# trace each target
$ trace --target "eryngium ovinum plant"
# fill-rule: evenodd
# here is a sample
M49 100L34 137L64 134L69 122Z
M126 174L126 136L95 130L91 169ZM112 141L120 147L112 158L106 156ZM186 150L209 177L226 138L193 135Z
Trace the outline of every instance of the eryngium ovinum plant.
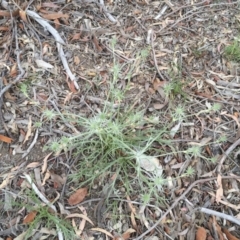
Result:
M112 69L112 81L109 85L109 89L105 104L101 111L94 114L90 118L82 116L74 116L72 120L79 129L81 129L81 133L68 137L63 137L58 141L53 141L50 147L55 152L72 149L75 154L79 156L79 160L71 177L72 181L78 182L78 186L90 186L97 184L111 183L112 189L115 190L120 186L124 186L128 193L138 191L143 197L144 202L150 200L151 196L159 197L163 185L168 181L164 177L162 167L159 162L159 156L163 157L173 153L176 154L176 150L172 148L172 152L162 152L160 148L156 151L154 147L154 143L165 145L170 144L170 141L163 140L172 136L173 128L179 125L187 118L183 104L170 109L170 113L172 121L159 124L159 121L152 121L153 117L148 117L144 116L145 109L141 110L133 108L129 103L124 104L124 99L128 89L122 90L117 88L118 77L121 71L121 69L114 59L114 65ZM194 151L201 155L201 149L189 149L181 152L185 154L190 154ZM192 175L194 171L190 166L182 176ZM209 108L205 111L209 112L216 109ZM111 44L114 52L114 44ZM69 115L67 121L71 121ZM173 132L176 133L177 129ZM148 125L148 127L143 126Z

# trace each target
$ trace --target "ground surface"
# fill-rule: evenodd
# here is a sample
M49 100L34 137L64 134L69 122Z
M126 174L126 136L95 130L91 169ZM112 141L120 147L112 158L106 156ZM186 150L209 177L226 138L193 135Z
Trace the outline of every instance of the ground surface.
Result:
M240 1L230 0L182 1L105 1L105 6L97 1L44 1L25 2L2 1L0 12L0 27L1 109L0 116L1 136L0 174L1 203L0 236L4 239L41 239L44 235L49 239L60 239L62 234L57 231L51 216L77 226L76 235L82 239L223 239L240 239L239 192L239 150L240 70L238 61L233 61L225 54L225 50L239 35ZM88 185L82 186L87 174L73 180L69 176L86 168L86 172L93 168L92 164L79 165L87 156L89 149L81 154L66 143L65 151L48 147L63 137L76 136L84 131L84 127L77 120L79 116L91 120L97 113L104 112L108 108L119 109L110 113L113 123L119 111L134 115L143 113L140 126L130 126L124 136L135 135L139 130L143 133L146 143L151 138L147 130L164 131L160 140L153 141L151 149L143 153L157 156L157 164L162 167L164 183L161 187L151 184L154 195L148 194L146 185L138 183L133 160L128 170L128 185L122 180L114 181L118 166L114 165ZM53 34L37 22L38 17L33 17L32 12L37 13L56 30L65 43L62 48L69 71L64 66ZM84 201L81 205L74 204L72 198L74 192L78 192L76 203ZM111 180L115 182L114 190L108 191ZM147 178L149 170L141 165ZM118 150L118 156L124 156L126 152ZM65 239L75 239L70 235L64 234ZM110 101L109 94L114 94L114 101ZM214 212L203 213L203 208ZM147 202L143 199L145 195L150 197ZM40 199L42 193L48 201ZM96 174L102 170L100 164ZM29 184L29 178L36 186ZM169 141L165 145L161 140ZM44 212L47 205L52 205ZM130 182L131 190L127 190Z

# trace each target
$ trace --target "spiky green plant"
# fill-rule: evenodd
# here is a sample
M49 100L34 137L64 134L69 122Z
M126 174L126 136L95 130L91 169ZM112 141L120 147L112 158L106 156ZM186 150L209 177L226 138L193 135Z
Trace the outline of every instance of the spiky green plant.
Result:
M224 56L228 59L232 61L239 62L240 60L240 43L238 38L236 39L229 45L225 47L224 52Z

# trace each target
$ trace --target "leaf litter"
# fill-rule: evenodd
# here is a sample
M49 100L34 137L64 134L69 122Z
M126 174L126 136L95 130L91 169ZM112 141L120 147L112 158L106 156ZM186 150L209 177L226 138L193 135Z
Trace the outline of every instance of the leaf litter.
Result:
M27 235L29 239L38 233L34 230L30 236L24 229L18 228L12 232L9 222L17 216L25 201L30 198L27 194L29 189L38 197L41 203L51 207L53 216L68 220L76 228L75 233L83 239L150 239L178 238L185 239L240 239L240 231L238 221L239 199L238 194L239 186L238 135L239 125L239 65L225 57L224 49L232 44L239 34L237 30L239 19L239 1L191 1L183 0L175 2L165 1L121 2L105 1L72 1L68 3L43 1L39 3L33 1L27 5L21 3L8 5L6 0L1 2L0 15L2 19L0 31L1 50L0 107L0 140L1 144L0 167L0 184L2 202L12 196L18 204L0 205L3 209L0 236L9 236L22 239ZM149 199L145 191L147 185L138 183L136 173L130 169L128 174L134 191L129 196L124 182L119 180L120 173L114 167L98 177L92 186L79 187L83 179L70 181L69 176L77 171L76 156L71 148L69 152L59 151L57 155L51 152L43 152L44 147L62 137L74 136L83 130L77 124L77 120L63 119L62 114L87 116L91 118L94 112L100 112L106 103L112 105L106 95L111 87L111 75L114 61L122 67L115 88L126 93L123 100L113 103L117 106L131 106L131 111L143 110L144 117L141 125L137 126L142 132L151 127L161 130L165 123L171 123L162 139L153 141L153 147L136 160L135 167L141 169L138 173L151 183L151 191L156 191L160 198L153 195ZM42 237L57 234L59 239L67 239L55 224L51 229L44 230L44 222L40 222L37 227ZM20 217L22 225L31 223L37 217L37 210L25 211ZM108 192L106 196L100 194L109 181L113 181L118 188ZM56 205L62 203L62 216L58 216ZM62 141L61 146L64 151L71 143ZM94 217L95 205L99 216L100 222ZM112 40L114 35L116 41L113 48ZM181 194L186 197L177 202ZM207 177L211 177L211 181L205 181ZM199 182L191 188L191 183ZM13 21L15 28L11 31ZM5 212L10 208L12 212Z

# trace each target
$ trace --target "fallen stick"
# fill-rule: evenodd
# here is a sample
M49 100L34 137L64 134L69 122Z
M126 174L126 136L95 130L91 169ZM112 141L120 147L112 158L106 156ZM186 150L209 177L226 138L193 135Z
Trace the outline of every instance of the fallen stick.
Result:
M100 0L99 6L100 5L101 6L103 11L104 11L105 14L111 22L116 23L117 23L117 21L107 10L104 3L104 0Z
M76 78L72 73L68 65L64 52L61 46L66 44L59 34L46 20L41 17L36 13L32 11L28 10L27 9L26 14L31 17L41 25L52 34L55 39L57 43L57 47L59 55L61 59L63 65L69 77L73 82L76 89L79 90L79 87L76 81Z
M240 143L240 138L234 142L223 154L223 155L219 161L218 165L216 169L216 172L220 174L221 174L221 168L224 162L228 156Z
M29 183L31 186L33 190L42 201L46 204L56 213L57 213L57 210L55 206L40 192L37 187L33 182L30 176L31 175L29 175L25 173L24 175L26 179ZM63 240L63 235L61 231L57 225L56 226L57 231L58 235L58 239L60 240Z
M31 150L34 146L37 141L39 131L38 133L38 129L36 129L35 135L33 141L32 142L26 151L22 156L22 158L24 158L29 154Z
M154 19L157 20L161 17L162 17L162 16L168 8L167 4L166 6L165 4L159 13Z
M198 209L202 212L207 214L212 215L225 219L234 223L240 226L240 220L233 216L225 214L225 213L218 212L213 210L202 207L203 208Z

